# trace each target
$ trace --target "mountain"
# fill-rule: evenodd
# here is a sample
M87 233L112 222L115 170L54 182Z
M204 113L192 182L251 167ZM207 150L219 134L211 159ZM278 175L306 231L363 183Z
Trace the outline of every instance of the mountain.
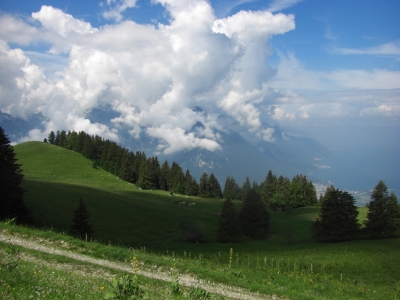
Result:
M282 175L291 178L297 174L310 174L318 169L323 162L331 157L330 151L318 142L310 138L289 136L277 127L274 134L274 142L259 141L255 142L249 141L242 137L239 133L232 131L218 132L222 138L221 147L223 149L213 152L202 149L196 149L171 155L159 155L159 160L163 162L166 158L170 163L175 160L184 170L188 168L194 177L199 178L204 171L209 175L213 172L223 186L227 176L232 176L240 186L248 176L251 181L256 180L259 184L264 180L269 170L272 170L275 175Z

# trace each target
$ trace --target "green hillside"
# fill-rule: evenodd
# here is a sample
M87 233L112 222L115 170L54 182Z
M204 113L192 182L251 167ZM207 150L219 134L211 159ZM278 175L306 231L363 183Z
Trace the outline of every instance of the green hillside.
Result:
M0 224L0 232L18 231L20 236L45 238L50 243L64 245L66 240L77 251L101 258L106 257L124 262L131 259L133 253L149 267L158 266L169 270L174 266L182 272L193 274L205 281L228 284L269 295L276 295L292 299L400 299L399 251L400 239L372 240L360 240L332 244L316 243L311 240L310 227L320 211L318 207L306 207L284 212L271 213L270 237L266 240L250 240L232 244L215 243L215 236L223 200L196 198L169 194L161 191L144 191L102 170L93 168L91 162L79 154L56 146L39 142L27 142L14 147L25 176L23 185L26 190L25 203L32 213L38 227L53 228L57 231L66 232L71 224L73 213L81 196L90 213L96 240L124 244L135 248L120 247L98 243L87 243L50 230L40 231ZM201 245L179 242L179 225L185 221L200 221L206 226L205 233L209 242ZM367 207L360 209L360 223L366 217ZM183 201L197 204L195 206L179 205ZM31 266L27 274L34 272L37 267ZM151 284L149 290L159 290ZM231 258L229 249L234 248ZM0 250L6 246L0 243ZM241 203L236 203L237 210Z
M63 148L40 142L27 142L15 146L18 162L21 166L25 175L23 187L29 191L25 194L25 205L31 210L37 226L51 227L61 231L68 231L74 211L78 205L79 197L83 199L91 215L90 221L93 225L96 239L121 243L128 245L151 245L155 247L179 239L179 225L185 221L199 221L206 225L206 235L210 240L214 240L222 200L196 198L176 195L170 196L167 192L157 191L141 191L136 186L121 180L117 177L103 170L92 168L92 162L79 154ZM179 205L183 201L197 204L195 206Z

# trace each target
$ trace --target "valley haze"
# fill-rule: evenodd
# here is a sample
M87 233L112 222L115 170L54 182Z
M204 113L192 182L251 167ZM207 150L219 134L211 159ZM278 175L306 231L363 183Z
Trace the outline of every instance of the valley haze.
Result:
M198 179L202 172L214 173L223 186L227 176L233 176L240 185L246 177L261 183L270 169L275 174L291 178L296 174L304 174L322 187L332 182L338 189L368 193L381 179L398 194L400 190L400 44L399 0L348 1L288 0L253 1L197 0L89 0L84 2L75 0L23 1L17 0L0 2L0 124L13 143L35 140L42 141L51 131L64 130L82 131L115 141L133 151L144 151L149 156L157 155L160 160L176 161Z

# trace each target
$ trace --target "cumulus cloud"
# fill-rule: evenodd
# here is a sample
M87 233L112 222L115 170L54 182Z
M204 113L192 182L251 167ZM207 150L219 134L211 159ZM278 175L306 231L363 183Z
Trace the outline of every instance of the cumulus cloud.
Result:
M83 34L89 33L93 33L97 31L97 29L93 28L89 23L76 19L71 15L65 13L59 9L54 8L50 6L43 5L40 11L36 13L32 13L32 18L38 20L42 25L46 29L50 31L54 32L60 35L65 38L72 33Z
M44 137L51 130L68 129L96 134L118 141L121 130L127 130L135 139L145 135L158 143L158 151L166 154L198 148L214 151L221 149L222 142L220 133L228 123L240 127L242 131L269 142L274 142L274 129L269 122L291 122L310 119L314 116L330 113L360 115L376 113L387 114L397 111L397 106L384 97L371 100L366 93L359 96L363 105L355 107L345 95L328 95L326 99L336 97L332 104L323 103L314 95L306 95L298 91L306 89L321 91L328 89L346 89L397 88L400 81L399 72L381 70L367 71L359 70L324 72L309 71L292 55L282 55L277 70L268 67L267 58L273 52L269 42L272 36L285 33L295 28L294 16L264 11L241 11L229 17L217 19L209 2L201 0L153 0L164 7L170 18L169 24L139 24L130 20L122 21L122 12L136 5L136 1L109 0L102 5L108 7L108 16L118 22L95 28L89 23L75 18L59 9L46 5L32 15L34 25L8 15L0 15L0 24L9 24L0 28L0 110L25 119L39 112L48 119L44 131L32 130L28 138ZM115 115L106 124L89 118L90 112L101 107L110 107ZM45 59L14 46L32 45L43 41L48 47ZM296 1L274 1L275 5L294 5ZM62 58L63 63L54 68L51 58ZM220 116L229 117L229 123ZM28 56L35 57L35 63Z
M102 16L106 19L113 19L118 22L122 21L123 19L122 13L127 9L132 8L136 6L136 0L107 0L106 3L109 9L103 12ZM101 3L101 7L102 6L106 5L102 2Z

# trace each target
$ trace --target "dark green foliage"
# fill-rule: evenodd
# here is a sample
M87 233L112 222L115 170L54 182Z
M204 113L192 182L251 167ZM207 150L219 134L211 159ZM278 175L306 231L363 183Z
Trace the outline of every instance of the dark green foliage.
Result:
M397 201L396 195L392 192L389 196L387 185L381 180L374 189L371 195L372 200L368 205L369 211L367 215L367 219L365 222L365 230L368 236L375 239L382 238L388 238L398 236L400 232L400 207Z
M70 234L76 237L83 239L88 239L92 237L94 232L91 225L88 221L89 217L90 216L85 204L83 202L82 198L80 198L79 205L77 209L76 209L74 213L73 222L70 228Z
M50 144L54 144L55 140L55 135L53 131L51 131L48 136L48 141Z
M210 195L209 194L210 198L216 198L220 199L222 197L222 193L220 185L218 181L213 173L212 172L208 179L208 183Z
M321 242L335 242L351 240L358 238L360 229L360 225L358 222L358 211L356 206L354 197L347 192L336 189L332 186L327 188L324 198L322 202L319 216L313 224L311 230L312 235L314 240Z
M235 199L240 200L241 196L241 190L237 183L236 182L233 177L228 176L226 179L224 187L223 196L223 198L228 199L228 198L233 200Z
M169 177L169 181L168 182L170 190L171 191L175 193L183 194L185 189L185 177L183 173L182 168L175 162L173 162L171 166Z
M180 226L180 229L182 241L186 242L190 242L198 244L204 242L205 242L206 238L204 233L205 229L203 223L196 221L192 221L194 222L182 222Z
M15 157L14 149L10 144L9 138L5 135L4 130L0 126L0 220L12 219L15 218L17 223L22 224L29 224L33 222L29 211L24 204L24 189L20 186L24 176L19 164L16 163L17 159Z
M264 204L261 200L259 195L251 188L246 194L243 203L242 208L240 212L240 221L242 232L246 236L257 239L263 239L267 237L269 229L269 215L267 210Z
M190 173L190 172L187 168L185 175L185 187L184 193L187 195L193 196L198 195L199 186L198 185L196 181L192 176Z
M271 170L269 170L265 180L262 183L260 187L260 192L261 200L266 204L270 202L276 192L276 187L277 177L273 174Z
M251 189L251 186L250 181L248 177L246 177L245 182L244 181L241 191L242 189L241 197L241 199L243 202L247 194Z
M169 183L168 181L169 177L170 169L167 159L162 165L160 171L160 188L165 191L168 191L169 189Z
M306 176L302 175L296 175L292 180L290 186L290 198L289 203L291 207L295 208L308 206L312 205L316 205L318 202L315 188L311 181L307 180Z
M199 196L205 198L210 198L210 188L208 182L208 176L206 172L204 172L201 177L199 183Z
M219 222L217 233L217 240L220 242L232 242L240 240L241 235L240 222L233 204L231 200L228 197L223 203L222 209L220 217Z

